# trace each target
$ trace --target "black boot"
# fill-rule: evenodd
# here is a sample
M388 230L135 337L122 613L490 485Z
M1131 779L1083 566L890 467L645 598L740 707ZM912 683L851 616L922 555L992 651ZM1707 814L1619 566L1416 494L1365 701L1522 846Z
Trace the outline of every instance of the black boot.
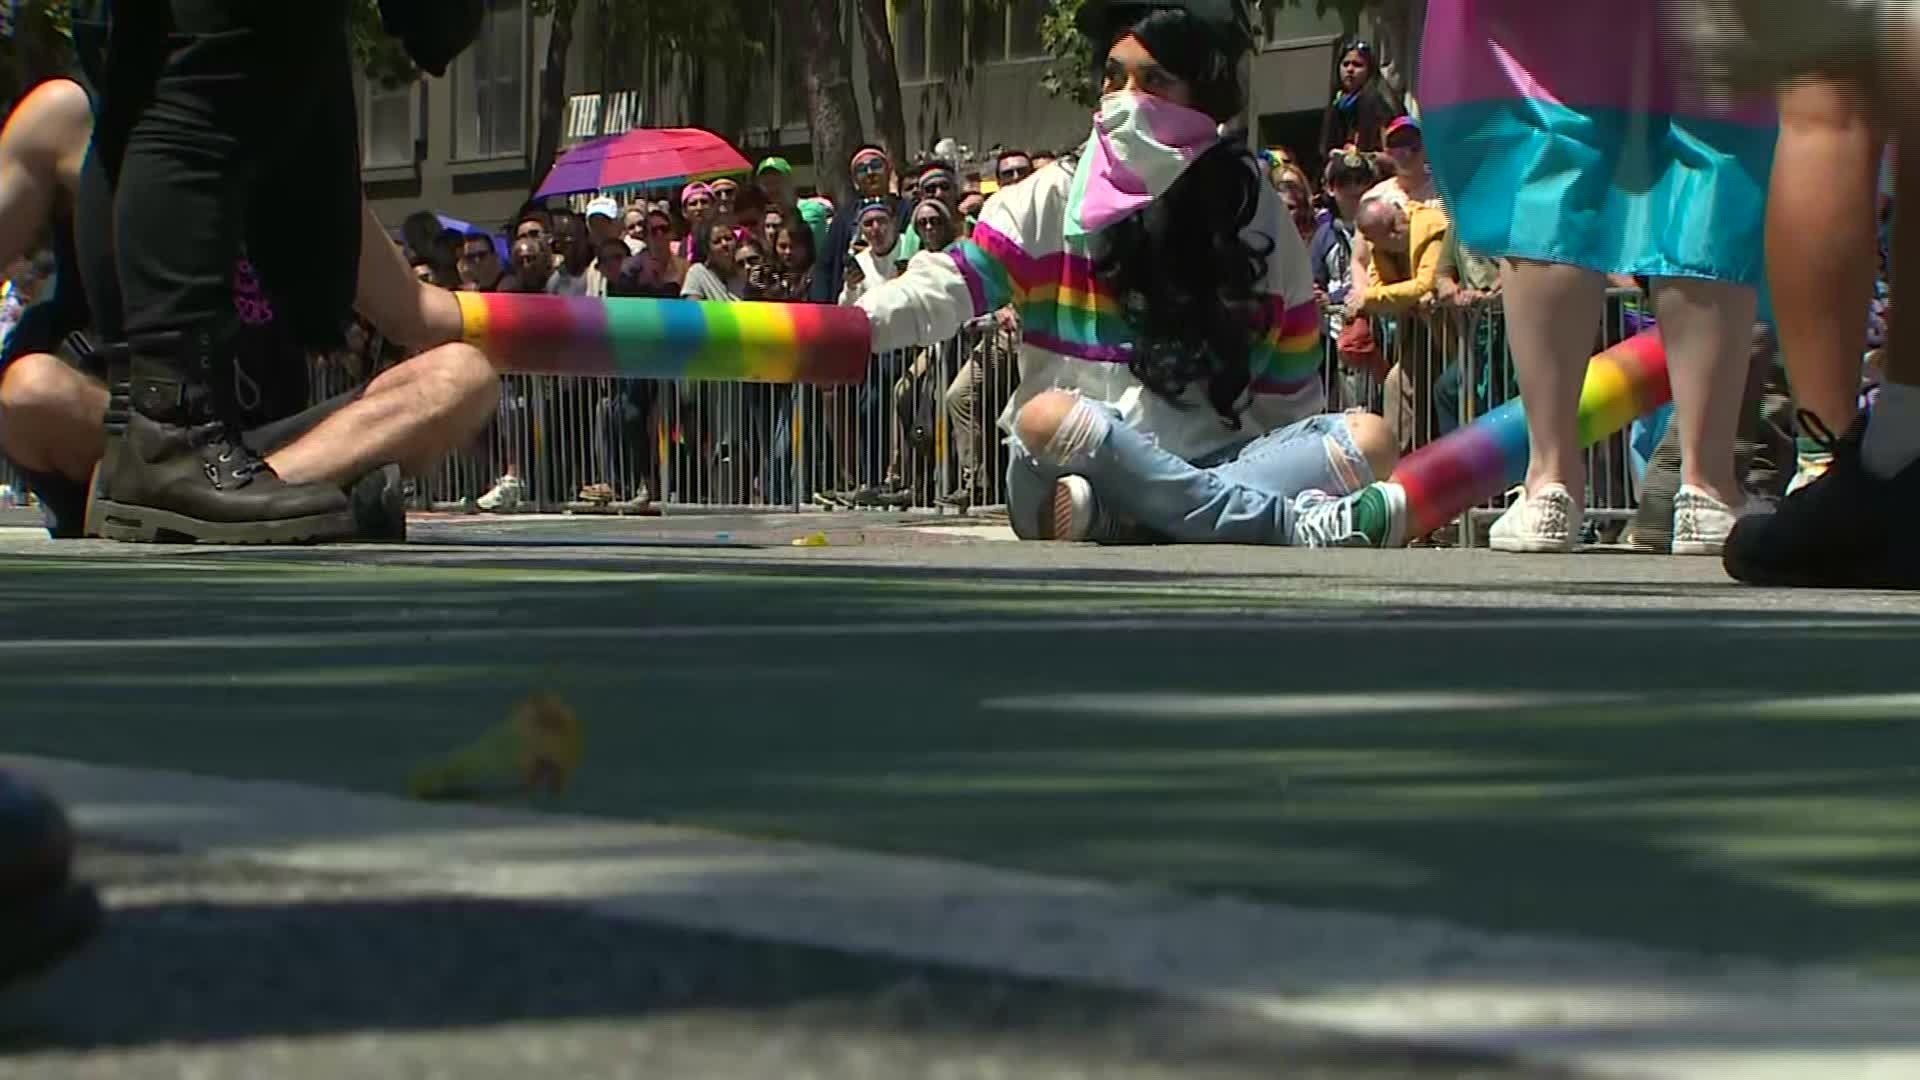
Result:
M1861 444L1872 417L1863 411L1846 434L1836 439L1811 413L1800 413L1801 428L1833 455L1823 475L1781 501L1773 514L1743 517L1728 538L1723 560L1728 575L1747 584L1779 586L1920 589L1920 555L1911 542L1920 521L1920 462L1909 466L1895 477L1884 479L1869 472L1861 458Z
M129 409L123 435L110 441L99 476L95 516L100 534L111 539L133 541L204 541L220 543L296 543L343 539L354 534L352 514L346 495L334 484L286 484L244 443L235 424L221 414L210 389L212 334L203 330L190 335L171 334L131 343Z
M74 840L69 822L60 807L44 794L0 773L0 986L45 969L85 942L97 930L101 920L100 900L91 888L70 880Z

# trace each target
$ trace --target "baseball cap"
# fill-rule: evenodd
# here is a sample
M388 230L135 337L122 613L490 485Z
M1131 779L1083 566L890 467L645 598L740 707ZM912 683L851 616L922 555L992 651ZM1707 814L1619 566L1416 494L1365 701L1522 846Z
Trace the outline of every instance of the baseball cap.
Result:
M586 206L586 217L602 216L612 220L617 220L621 217L618 203L610 197L603 196L592 199Z
M755 169L755 176L771 171L791 176L792 167L785 157L771 156L762 160Z
M1399 133L1409 131L1419 137L1422 133L1419 123L1410 116L1402 115L1393 120L1384 131L1382 137L1383 144L1388 143Z

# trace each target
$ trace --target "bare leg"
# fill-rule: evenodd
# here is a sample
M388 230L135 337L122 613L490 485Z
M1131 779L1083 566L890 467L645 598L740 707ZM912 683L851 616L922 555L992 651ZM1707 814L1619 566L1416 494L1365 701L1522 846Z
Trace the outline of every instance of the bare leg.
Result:
M1682 484L1698 487L1730 507L1739 508L1745 501L1734 467L1734 446L1743 389L1746 379L1757 296L1749 287L1717 282L1668 278L1654 282L1655 311L1667 349L1680 443Z
M1798 404L1820 418L1834 432L1844 432L1852 424L1859 386L1860 358L1865 349L1865 316L1877 263L1875 222L1880 154L1885 142L1862 81L1810 75L1791 83L1780 92L1781 127L1769 195L1767 230L1767 267L1789 382Z
M50 354L38 353L21 356L8 366L0 380L0 452L23 469L41 473L56 473L82 485L88 483L104 448L103 418L109 401L105 387Z
M1605 308L1605 276L1576 267L1512 260L1503 273L1509 339L1520 390L1524 400L1530 449L1526 487L1531 494L1550 482L1564 485L1577 507L1583 503L1585 476L1578 441L1578 409L1588 360L1594 353Z
M433 348L377 376L359 399L328 418L307 435L268 456L269 464L288 482L325 481L343 485L378 465L397 462L410 471L424 471L438 458L471 439L498 406L500 379L482 352L461 343Z

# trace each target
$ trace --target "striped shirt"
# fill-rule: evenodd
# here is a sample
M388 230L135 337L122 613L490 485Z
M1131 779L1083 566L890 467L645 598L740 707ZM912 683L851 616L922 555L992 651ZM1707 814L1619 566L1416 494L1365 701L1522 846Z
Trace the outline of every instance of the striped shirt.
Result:
M1131 425L1154 435L1162 447L1191 460L1324 411L1320 322L1306 250L1295 230L1287 226L1277 195L1266 184L1249 234L1274 247L1258 291L1264 297L1263 332L1252 350L1253 395L1239 431L1228 427L1205 400L1201 387L1190 387L1179 401L1165 401L1138 383L1126 366L1133 349L1132 334L1114 297L1097 281L1084 241L1064 237L1065 209L1072 173L1058 163L992 196L968 239L942 253L917 255L900 278L869 291L859 302L873 318L875 348L882 351L928 344L951 335L969 320L1011 304L1022 318L1021 380L1000 422L1007 429L1018 407L1047 388L1068 388L1118 408Z

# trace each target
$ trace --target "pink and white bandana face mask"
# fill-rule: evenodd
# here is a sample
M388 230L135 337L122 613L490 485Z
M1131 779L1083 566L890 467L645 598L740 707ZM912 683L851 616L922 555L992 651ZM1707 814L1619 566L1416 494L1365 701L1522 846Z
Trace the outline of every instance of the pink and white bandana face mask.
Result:
M1103 96L1093 131L1077 165L1067 207L1066 236L1077 237L1095 233L1143 209L1170 188L1193 162L1223 139L1220 126L1210 115L1154 96L1118 90Z

